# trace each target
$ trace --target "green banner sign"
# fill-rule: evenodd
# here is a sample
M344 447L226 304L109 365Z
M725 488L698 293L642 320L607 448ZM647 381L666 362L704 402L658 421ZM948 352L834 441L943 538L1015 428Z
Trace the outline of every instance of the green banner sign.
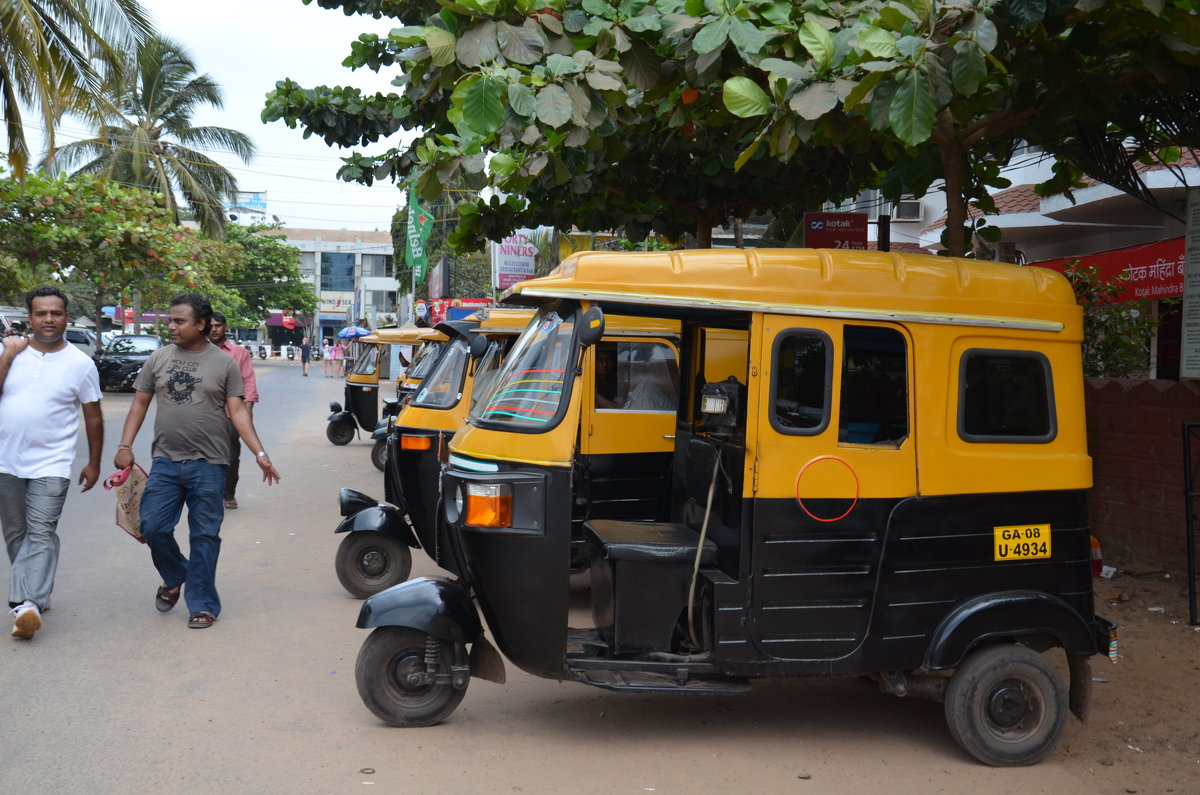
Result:
M428 266L428 261L426 245L433 226L432 216L421 205L415 188L410 188L408 198L407 239L406 261L409 267L413 269L414 275L414 284L424 279Z

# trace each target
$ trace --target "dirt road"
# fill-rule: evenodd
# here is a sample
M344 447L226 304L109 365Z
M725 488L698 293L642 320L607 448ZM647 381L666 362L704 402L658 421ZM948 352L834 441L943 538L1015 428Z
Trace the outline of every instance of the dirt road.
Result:
M1 638L0 793L261 792L643 793L776 792L823 793L1143 793L1200 791L1200 690L1200 635L1187 625L1181 584L1153 575L1104 581L1097 591L1115 600L1104 612L1124 625L1120 663L1097 658L1094 716L1086 726L1073 719L1058 751L1033 768L993 770L973 762L950 739L939 704L886 696L861 679L766 682L740 698L636 697L532 678L508 665L508 685L473 680L464 702L443 726L406 730L386 728L361 705L352 668L365 632L353 627L360 604L341 589L333 570L336 489L351 484L381 496L381 478L368 461L369 441L334 448L323 437L327 400L340 398L340 383L280 362L258 365L264 402L256 414L258 428L285 480L271 490L256 480L256 467L244 456L239 510L227 514L219 575L224 611L212 630L188 630L184 608L162 616L152 606L157 580L146 551L112 524L113 498L99 489L70 495L62 524L63 552L54 599L42 632L30 643ZM107 394L106 475L130 396ZM135 445L139 461L149 463L149 425ZM426 558L416 554L415 574L435 572Z

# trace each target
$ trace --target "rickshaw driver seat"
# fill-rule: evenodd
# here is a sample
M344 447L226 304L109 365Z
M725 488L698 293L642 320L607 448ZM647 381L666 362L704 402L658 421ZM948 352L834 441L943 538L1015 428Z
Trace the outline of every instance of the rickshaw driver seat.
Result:
M685 607L700 536L696 530L684 524L651 522L632 522L596 519L584 523L585 533L591 548L591 574L593 618L599 634L618 654L667 650L678 618ZM718 548L712 540L705 539L700 555L700 565L716 565Z

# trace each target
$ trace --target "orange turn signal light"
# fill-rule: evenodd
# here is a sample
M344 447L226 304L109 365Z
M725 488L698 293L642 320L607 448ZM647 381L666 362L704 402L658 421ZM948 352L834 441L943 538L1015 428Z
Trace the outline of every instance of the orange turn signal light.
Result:
M431 449L432 443L432 438L427 436L417 436L401 435L401 450L427 450Z
M465 523L472 526L485 527L510 527L512 523L512 490L510 484L486 484L468 483L466 487L466 514Z

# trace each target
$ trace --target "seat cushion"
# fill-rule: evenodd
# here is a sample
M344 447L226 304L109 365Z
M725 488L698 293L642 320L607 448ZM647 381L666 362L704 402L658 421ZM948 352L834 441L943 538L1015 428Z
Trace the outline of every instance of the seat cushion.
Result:
M691 564L695 558L699 535L697 531L683 524L650 522L636 522L596 519L584 523L585 530L592 541L602 549L607 559L635 561ZM717 558L717 546L706 538L701 556L701 563L710 565L715 563Z

